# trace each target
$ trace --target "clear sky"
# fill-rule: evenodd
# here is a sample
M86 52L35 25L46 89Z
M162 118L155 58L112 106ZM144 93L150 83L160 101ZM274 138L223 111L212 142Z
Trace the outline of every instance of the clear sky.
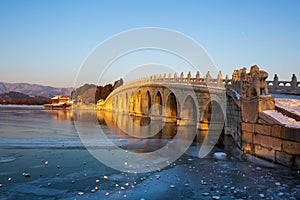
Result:
M88 1L68 0L30 1L0 0L0 82L24 82L63 87L73 86L76 75L86 57L100 43L111 36L127 30L143 27L161 27L176 30L194 39L206 50L218 68L222 70L224 74L231 74L233 69L245 66L249 67L253 64L257 64L268 72L271 80L276 72L281 80L289 80L294 72L300 80L300 1L277 1L273 0L231 1L214 0L206 1L163 1L159 0L143 1ZM116 78L112 71L111 80Z

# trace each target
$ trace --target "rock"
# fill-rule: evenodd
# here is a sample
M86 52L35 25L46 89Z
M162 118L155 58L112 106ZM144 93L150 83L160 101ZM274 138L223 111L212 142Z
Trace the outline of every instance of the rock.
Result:
M101 181L98 179L94 182L99 183Z
M119 184L115 184L116 187L119 187Z
M2 186L2 184L0 184L0 189Z
M124 187L120 187L121 190L125 190L125 188Z
M47 167L48 165L48 161L45 161L44 163Z
M84 195L84 192L78 192L79 197L80 196Z
M256 167L256 170L261 171L262 169L260 167Z
M105 192L105 196L109 196L111 194L107 192L106 194Z
M22 174L25 178L29 178L30 177L30 173L24 173Z
M125 183L125 186L128 187L129 185L129 183Z
M278 195L279 196L283 196L285 194L283 192L279 192Z
M8 180L10 183L12 180L12 178L9 177Z
M208 196L210 194L206 192L201 194L204 196Z
M212 196L212 199L219 200L221 198L218 196Z
M91 193L95 193L97 191L95 189L91 189Z
M53 184L49 183L46 185L50 186Z
M216 159L221 160L226 160L227 158L227 154L223 152L215 152L213 157Z
M104 176L104 178L103 176L104 180L108 180L108 176Z
M170 185L170 188L175 188L175 185Z
M265 196L265 195L261 193L261 194L258 195L262 198L266 197Z
M74 180L70 183L74 184L76 182Z

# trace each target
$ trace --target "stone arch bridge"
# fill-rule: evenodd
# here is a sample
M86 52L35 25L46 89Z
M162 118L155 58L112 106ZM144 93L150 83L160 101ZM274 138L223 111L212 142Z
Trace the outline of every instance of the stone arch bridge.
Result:
M185 135L192 135L196 128L205 131L199 131L208 133L203 141L204 146L209 143L216 141L222 133L232 136L237 145L242 151L265 159L274 162L300 169L300 126L294 127L279 121L276 117L282 114L286 119L299 121L299 116L275 104L274 96L257 94L249 92L250 89L254 91L254 86L260 89L264 88L264 93L268 94L267 86L271 92L291 93L298 94L299 90L299 82L294 74L291 81L283 87L275 76L274 81L266 81L265 78L259 82L255 82L256 78L265 73L256 66L251 66L250 73L246 73L246 69L235 70L230 80L227 76L223 79L220 71L217 78L213 79L208 72L204 78L200 78L200 75L198 71L194 79L189 72L185 78L182 72L179 78L176 74L153 76L137 80L124 84L116 89L104 100L98 100L96 109L111 111L116 114L117 120L113 123L122 123L123 115L136 116L161 122L175 123L181 125L189 125L179 127L188 129ZM132 130L142 130L145 124L139 123L139 127ZM157 125L144 129L153 132L153 128ZM135 117L128 127L132 127ZM253 83L259 83L262 85L257 85Z
M167 78L166 74L157 76L153 76L146 78L136 80L123 85L114 90L106 99L98 101L97 108L102 110L106 110L144 117L149 117L152 119L161 119L165 122L170 122L182 125L191 125L196 124L201 129L208 129L209 124L214 121L217 124L224 126L226 111L226 101L225 80L221 77L221 71L216 79L211 78L209 71L204 78L201 79L198 71L194 79L189 72L186 78L182 72L179 78L176 72L173 77L171 73Z

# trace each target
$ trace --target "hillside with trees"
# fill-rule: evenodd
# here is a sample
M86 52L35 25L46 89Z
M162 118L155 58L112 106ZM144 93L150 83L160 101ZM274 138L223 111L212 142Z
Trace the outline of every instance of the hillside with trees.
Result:
M78 88L72 92L71 96L73 100L77 103L90 104L95 104L98 100L102 99L104 100L113 90L122 85L123 85L123 80L121 79L116 81L115 81L113 85L112 84L108 84L104 86L99 86L92 84L86 84Z

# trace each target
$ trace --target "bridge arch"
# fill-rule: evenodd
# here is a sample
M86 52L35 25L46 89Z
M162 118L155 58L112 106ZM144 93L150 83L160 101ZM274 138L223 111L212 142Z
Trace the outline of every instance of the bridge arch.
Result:
M126 91L125 96L125 101L123 101L123 107L125 112L128 112L128 101L129 103L128 98L128 94Z
M162 98L162 96L160 91L157 91L154 98L154 104L156 107L157 108L153 109L154 113L153 114L158 116L162 116L162 104L163 106L162 101L163 103Z
M214 100L210 100L212 101L209 101L205 108L204 112L201 119L199 120L203 123L202 124L201 128L205 130L211 129L218 130L222 130L225 124L225 117L224 110L222 106L219 101Z
M118 102L117 106L120 112L121 111L122 113L123 109L123 102L124 98L121 97L124 95L118 95Z
M176 97L174 93L172 91L168 96L166 102L165 109L166 107L166 117L170 120L167 122L176 122L177 120L178 111L178 107Z
M131 114L135 112L135 97L133 91L130 96L129 109L129 111Z
M116 95L114 101L114 105L113 109L115 110L119 110L119 99L118 95Z
M135 108L134 112L137 114L142 114L142 95L140 90L139 90L136 95L135 104Z
M182 106L181 114L181 118L184 120L195 121L197 121L197 107L194 99L189 95L188 95L183 102L184 102Z
M144 104L143 111L144 114L148 115L150 114L149 111L150 113L151 103L151 97L150 92L151 91L147 90L144 96L143 100Z

